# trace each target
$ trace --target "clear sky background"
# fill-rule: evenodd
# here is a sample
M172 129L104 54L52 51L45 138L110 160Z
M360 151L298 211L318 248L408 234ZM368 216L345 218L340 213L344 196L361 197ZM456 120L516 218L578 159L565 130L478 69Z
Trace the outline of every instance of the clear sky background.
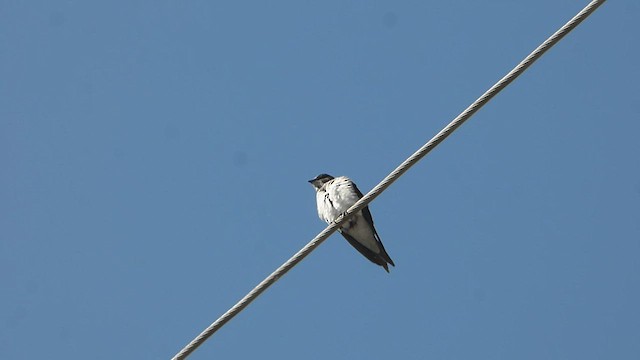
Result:
M0 0L0 359L168 359L326 226L316 215L314 191L306 181L321 172L352 177L365 193L584 6L588 1L288 1L278 2L160 1L18 1ZM609 1L371 205L378 231L397 266L388 274L365 259L336 234L327 241L189 357L196 359L636 359L640 356L640 146L639 2Z

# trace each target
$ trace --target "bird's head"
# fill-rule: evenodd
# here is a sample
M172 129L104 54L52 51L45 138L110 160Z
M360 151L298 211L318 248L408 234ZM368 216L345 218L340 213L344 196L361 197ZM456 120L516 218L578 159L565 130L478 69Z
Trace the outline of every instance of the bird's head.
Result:
M315 190L316 190L320 189L323 185L334 178L333 176L324 173L317 176L313 179L307 182L311 183Z

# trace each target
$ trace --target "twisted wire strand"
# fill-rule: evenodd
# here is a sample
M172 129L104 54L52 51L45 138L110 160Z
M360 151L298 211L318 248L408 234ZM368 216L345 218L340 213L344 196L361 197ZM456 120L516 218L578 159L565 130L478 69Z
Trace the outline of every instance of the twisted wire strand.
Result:
M495 84L430 140L402 163L369 192L357 202L342 216L323 230L305 246L255 287L237 303L203 331L177 354L171 360L180 360L184 359L231 319L245 308L263 292L303 259L330 236L334 232L349 218L366 206L415 164L445 139L491 99L520 75L549 49L571 31L607 0L594 0L532 52L512 70Z

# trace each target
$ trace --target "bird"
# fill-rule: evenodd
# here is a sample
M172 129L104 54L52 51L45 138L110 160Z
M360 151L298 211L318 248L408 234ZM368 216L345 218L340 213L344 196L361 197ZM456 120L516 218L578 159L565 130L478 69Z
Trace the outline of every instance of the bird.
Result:
M343 214L364 195L350 178L344 176L336 177L323 173L308 181L316 191L317 211L320 218L329 224L333 222ZM389 264L395 266L394 262L387 253L375 228L370 210L367 206L355 214L345 223L338 230L343 237L359 252L372 262L383 267L389 273Z

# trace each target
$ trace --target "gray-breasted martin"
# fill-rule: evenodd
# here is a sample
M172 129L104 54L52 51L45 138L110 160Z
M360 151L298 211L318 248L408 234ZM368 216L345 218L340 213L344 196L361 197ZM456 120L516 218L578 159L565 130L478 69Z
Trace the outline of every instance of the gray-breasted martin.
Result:
M326 174L321 174L309 181L316 190L317 209L319 217L328 223L332 223L360 199L364 196L352 180L343 176L335 178ZM368 205L353 216L338 230L349 243L364 256L372 262L383 267L389 273L388 264L396 266L387 253L374 226L373 220Z

